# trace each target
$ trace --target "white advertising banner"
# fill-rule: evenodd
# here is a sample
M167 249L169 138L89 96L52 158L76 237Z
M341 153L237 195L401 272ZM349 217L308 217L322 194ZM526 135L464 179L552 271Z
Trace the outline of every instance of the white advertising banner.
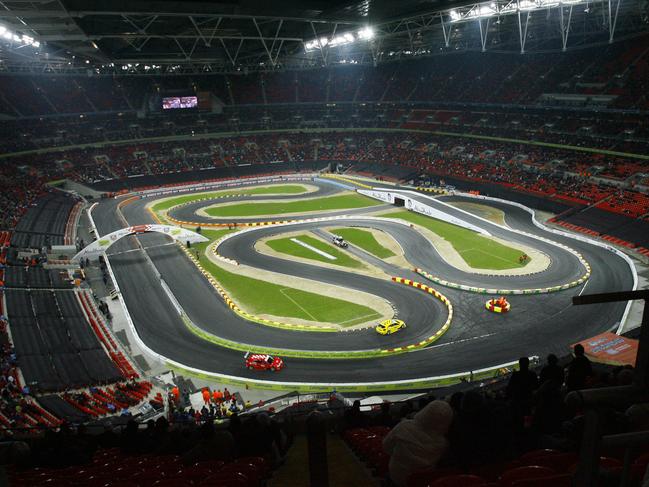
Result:
M147 224L123 228L99 238L80 251L72 260L77 260L97 257L103 253L116 242L122 238L129 235L153 232L164 234L183 244L189 242L192 244L196 243L207 242L209 239L193 231L175 226L154 224Z

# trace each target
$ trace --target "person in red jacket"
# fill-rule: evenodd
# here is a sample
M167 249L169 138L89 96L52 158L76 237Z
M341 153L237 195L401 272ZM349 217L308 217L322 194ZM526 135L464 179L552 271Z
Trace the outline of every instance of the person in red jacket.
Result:
M204 388L202 392L203 398L205 404L209 404L210 400L210 392L208 388Z

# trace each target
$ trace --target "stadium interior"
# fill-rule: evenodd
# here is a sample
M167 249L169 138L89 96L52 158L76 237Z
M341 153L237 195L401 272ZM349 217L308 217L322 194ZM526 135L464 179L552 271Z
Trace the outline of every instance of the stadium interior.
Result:
M428 487L649 486L649 187L649 3L645 0L500 0L470 3L458 0L187 0L0 0L0 486Z

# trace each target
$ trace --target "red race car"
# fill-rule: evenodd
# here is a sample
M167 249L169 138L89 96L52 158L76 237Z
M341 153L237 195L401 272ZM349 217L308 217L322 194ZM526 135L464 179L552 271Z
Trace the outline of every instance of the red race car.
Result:
M279 357L274 357L270 355L266 354L254 354L246 353L245 357L245 364L248 369L266 370L277 371L281 370L284 366L283 360Z

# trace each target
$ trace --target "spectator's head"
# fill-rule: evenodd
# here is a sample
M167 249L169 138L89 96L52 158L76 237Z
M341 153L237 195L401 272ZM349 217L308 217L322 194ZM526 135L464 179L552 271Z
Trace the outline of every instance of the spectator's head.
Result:
M634 404L628 408L625 412L630 428L634 431L643 431L649 429L649 404Z
M519 370L522 371L527 371L529 368L529 358L527 357L523 357L519 358Z
M461 404L461 409L463 413L474 414L479 413L483 406L483 396L479 392L475 391L469 391L464 394Z
M155 426L158 431L165 431L169 428L169 423L165 417L159 417L155 422Z
M632 384L633 380L634 374L633 370L625 368L618 373L616 379L617 385L621 386L625 385L629 385Z
M547 364L553 366L557 365L558 364L558 360L557 356L553 354L549 354L547 357Z
M464 394L462 391L457 391L451 395L449 399L449 403L455 412L460 410Z
M447 433L453 418L453 411L451 407L447 402L440 400L434 400L425 407L414 415L413 421L420 427L421 431L431 434L435 433L443 435Z
M574 354L576 357L580 357L584 356L585 352L584 347L580 344L576 344L573 349Z
M354 411L360 411L360 408L361 404L360 400L356 400L353 402L352 409Z

